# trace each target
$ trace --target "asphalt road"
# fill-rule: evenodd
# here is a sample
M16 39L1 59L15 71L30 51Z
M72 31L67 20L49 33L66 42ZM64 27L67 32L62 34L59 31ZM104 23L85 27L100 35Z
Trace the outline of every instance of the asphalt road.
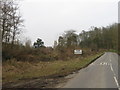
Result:
M65 84L63 88L118 88L120 90L119 87L120 89L118 82L118 55L116 53L106 52L104 55L99 58L94 62L87 67L79 71L80 72L76 75L75 76L75 77L71 79Z

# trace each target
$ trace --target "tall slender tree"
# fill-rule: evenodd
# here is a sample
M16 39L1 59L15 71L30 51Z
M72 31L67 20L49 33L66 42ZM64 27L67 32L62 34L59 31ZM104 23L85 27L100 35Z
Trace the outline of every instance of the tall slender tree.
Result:
M2 42L9 43L15 44L14 43L17 35L20 34L21 30L21 26L23 26L23 20L21 16L19 11L19 7L16 1L14 0L0 0L0 17L1 15L0 20L0 30L2 33Z

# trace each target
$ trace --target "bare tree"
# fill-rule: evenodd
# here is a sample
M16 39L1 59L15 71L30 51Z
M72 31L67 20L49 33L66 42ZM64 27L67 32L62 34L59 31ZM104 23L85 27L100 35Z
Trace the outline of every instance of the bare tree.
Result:
M0 17L1 15L0 20L0 30L2 33L2 42L9 43L10 43L14 44L16 37L16 35L20 34L21 30L21 29L20 27L24 25L22 25L23 21L20 14L19 9L19 7L17 3L13 0L0 0Z

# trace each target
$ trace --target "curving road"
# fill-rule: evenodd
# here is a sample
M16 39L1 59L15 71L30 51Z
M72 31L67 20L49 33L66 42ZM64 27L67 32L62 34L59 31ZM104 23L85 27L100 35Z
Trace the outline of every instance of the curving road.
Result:
M120 88L118 82L118 55L115 53L110 52L106 52L104 55L99 58L94 62L87 67L79 71L79 72L75 77L71 79L65 84L63 88L118 88L120 90Z

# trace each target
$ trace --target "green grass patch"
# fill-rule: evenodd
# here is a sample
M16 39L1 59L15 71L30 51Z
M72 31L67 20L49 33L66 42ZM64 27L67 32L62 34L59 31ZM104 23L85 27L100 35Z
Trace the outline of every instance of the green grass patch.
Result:
M112 49L111 49L107 51L112 52L118 53L118 50Z

